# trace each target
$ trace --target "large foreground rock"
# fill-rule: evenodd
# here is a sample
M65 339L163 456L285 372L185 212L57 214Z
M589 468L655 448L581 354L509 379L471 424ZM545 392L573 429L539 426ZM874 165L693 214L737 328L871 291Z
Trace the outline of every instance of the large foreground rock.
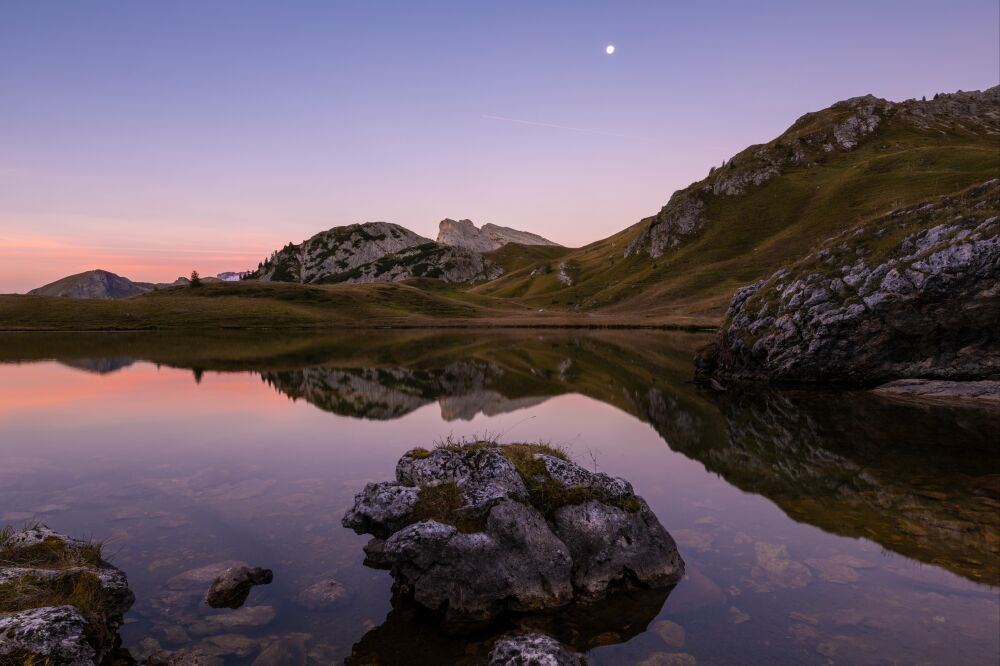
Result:
M8 535L0 545L0 611L8 613L0 616L0 663L42 663L78 665L99 663L116 649L117 635L125 613L135 601L124 573L103 560L96 546L57 533L44 526L37 526Z
M958 194L889 213L831 239L803 259L735 293L717 341L696 362L698 374L704 377L785 382L837 382L869 385L902 378L959 380L1000 379L1000 180L991 180Z
M666 587L675 584L683 574L683 564L673 540L646 504L624 480L590 472L539 446L475 444L426 451L418 448L400 458L395 481L367 485L343 519L345 527L376 536L366 547L369 564L390 569L398 591L427 608L443 612L443 628L458 633L486 626L504 612L543 611L598 600L620 586Z

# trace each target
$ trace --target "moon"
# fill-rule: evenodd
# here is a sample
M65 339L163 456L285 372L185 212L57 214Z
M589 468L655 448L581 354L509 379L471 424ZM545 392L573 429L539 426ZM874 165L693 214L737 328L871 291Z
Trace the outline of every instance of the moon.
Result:
M608 45L605 50L606 54L610 55L614 54L615 50L615 46L613 45Z

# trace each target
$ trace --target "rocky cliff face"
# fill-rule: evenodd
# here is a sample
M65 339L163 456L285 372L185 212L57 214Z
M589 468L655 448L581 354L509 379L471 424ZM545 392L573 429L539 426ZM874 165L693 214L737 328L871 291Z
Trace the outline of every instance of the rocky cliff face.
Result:
M863 224L828 241L801 260L735 293L717 342L697 361L699 375L709 377L786 382L842 382L866 385L900 378L989 379L1000 377L1000 227L1000 180L992 180L958 194L896 211Z
M515 243L525 245L538 245L557 246L559 245L536 234L496 225L489 223L483 225L481 229L476 227L472 221L465 219L457 221L450 219L445 219L440 222L437 240L439 244L466 249L476 252L487 252L495 250L509 243Z
M28 292L31 295L88 299L114 299L127 298L151 291L156 286L149 283L138 283L105 270L96 269L66 277Z
M1000 85L981 92L961 92L936 96L931 100L913 100L895 103L869 95L840 102L825 110L807 114L799 119L782 135L769 143L750 147L711 171L706 178L674 193L666 205L655 215L644 220L645 228L625 249L625 257L637 254L658 257L697 235L708 221L706 211L713 198L738 197L794 167L812 168L826 161L833 154L852 151L878 134L879 128L891 122L897 122L921 131L972 133L995 137L1000 136Z
M469 282L497 277L503 272L501 268L474 252L440 245L398 225L382 222L374 222L334 228L316 235L300 244L288 244L260 264L257 270L248 274L245 279L319 284L326 283L388 282L417 277L437 278L447 282Z

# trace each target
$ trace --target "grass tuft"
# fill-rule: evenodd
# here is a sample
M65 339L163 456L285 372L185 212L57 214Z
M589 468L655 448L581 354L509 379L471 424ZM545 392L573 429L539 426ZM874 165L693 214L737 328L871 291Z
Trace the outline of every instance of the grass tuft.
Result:
M0 565L57 569L67 569L77 567L98 566L102 561L102 543L98 542L83 544L71 544L55 536L46 537L42 542L30 546L14 548L9 546L10 539L16 531L8 527L0 531Z
M422 486L419 491L417 500L412 514L416 521L433 520L454 526L460 531L469 533L483 531L485 527L484 517L464 509L465 502L455 482L447 482L432 486Z

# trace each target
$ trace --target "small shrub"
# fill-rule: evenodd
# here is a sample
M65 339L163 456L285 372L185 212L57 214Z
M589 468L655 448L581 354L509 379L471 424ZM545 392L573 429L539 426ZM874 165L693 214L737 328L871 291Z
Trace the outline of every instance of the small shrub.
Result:
M190 288L196 288L201 287L203 283L200 278L199 274L196 270L192 270L190 277Z

